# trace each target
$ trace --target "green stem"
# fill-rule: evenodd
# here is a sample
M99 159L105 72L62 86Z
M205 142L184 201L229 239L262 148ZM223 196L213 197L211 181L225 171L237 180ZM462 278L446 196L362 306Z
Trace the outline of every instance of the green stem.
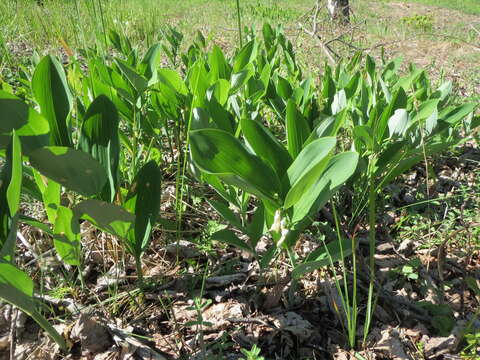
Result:
M139 256L135 256L135 261L137 276L137 281L140 289L143 291L144 287L144 282L142 266L141 261L141 257Z
M375 278L375 261L376 229L376 199L375 178L372 173L370 178L369 191L369 202L368 206L369 226L369 258L370 276L368 296L366 317L366 321L364 331L364 335L363 342L365 343L371 324L373 313L374 304L373 303L373 294ZM376 160L371 160L372 165Z
M238 29L239 35L239 39L240 47L243 47L243 43L241 27L241 22L240 5L239 0L236 0L237 13Z

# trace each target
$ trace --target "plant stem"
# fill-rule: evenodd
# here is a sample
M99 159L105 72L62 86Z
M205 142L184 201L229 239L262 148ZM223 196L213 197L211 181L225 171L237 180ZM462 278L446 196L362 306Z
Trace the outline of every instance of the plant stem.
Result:
M141 260L140 256L135 256L135 261L137 276L137 281L140 289L143 291L144 287L143 271L142 268Z
M376 199L375 178L372 172L370 176L368 208L369 226L369 258L370 276L368 296L366 318L363 341L365 345L367 335L368 335L373 314L373 294L375 278L375 261L376 229ZM376 159L371 159L370 163L373 168Z
M239 39L240 47L243 47L243 43L241 27L241 22L240 5L239 0L236 0L237 13L238 29L239 35Z

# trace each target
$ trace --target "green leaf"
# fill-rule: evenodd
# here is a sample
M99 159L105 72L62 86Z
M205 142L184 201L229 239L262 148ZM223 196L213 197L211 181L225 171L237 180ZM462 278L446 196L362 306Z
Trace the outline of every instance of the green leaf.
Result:
M334 95L333 101L331 106L332 110L332 115L335 115L345 109L347 105L347 100L345 91L342 89Z
M10 184L9 184L6 192L6 196L10 213L11 214L16 214L19 208L22 185L22 158L20 141L14 129L12 137L11 151L11 171Z
M211 52L208 57L208 62L210 69L209 75L211 80L225 79L226 80L230 78L230 68L228 64L225 59L224 55L221 49L216 45L214 45Z
M161 172L156 162L153 160L144 165L137 174L131 186L125 202L125 208L134 210L135 216L135 222L134 229L130 231L128 238L132 245L133 255L140 256L148 246L152 229L158 217L160 208L161 188Z
M219 104L223 106L225 106L229 96L230 87L230 83L227 80L223 79L219 79L208 89L207 96L209 97L209 101L213 96Z
M94 199L86 200L80 203L73 208L76 218L84 219L90 222L95 226L103 231L107 232L124 240L126 239L129 231L135 222L135 216L123 208L117 205Z
M10 143L6 152L6 158L0 173L0 249L3 245L9 236L12 224L12 219L16 213L19 207L22 178L22 171L21 156L18 139L14 133L11 137Z
M9 231L8 235L4 243L0 243L1 247L0 248L0 262L3 261L9 262L13 264L14 263L16 243L17 239L18 220L20 215L17 213L12 219L10 224Z
M325 245L322 245L310 254L307 257L304 262L295 267L292 272L292 278L299 279L304 275L325 266L330 266L332 262L335 263L344 259L352 254L352 241L348 239L341 239L342 243L340 245L340 241L332 241Z
M297 224L302 227L301 222L324 206L339 188L343 184L353 175L358 163L358 153L354 152L344 152L332 157L329 162L327 167L320 178L317 178L316 182L310 187L310 191L304 193L298 202L293 206L293 212L292 223Z
M285 100L289 100L293 93L293 91L292 86L291 86L289 81L282 77L278 75L277 78L277 85L276 89L279 96Z
M103 190L101 198L108 201L113 201L118 183L118 177L120 154L120 144L118 128L119 126L119 120L118 113L114 104L105 95L99 95L92 103L86 112L82 126L79 142L79 148L90 155L102 165L108 177L108 182Z
M24 312L31 316L57 343L63 350L68 350L64 339L48 322L36 309L33 299L33 281L23 272L14 267L12 264L0 261L0 298L19 308Z
M0 89L0 134L9 134L15 129L18 136L31 136L48 134L50 130L48 121L32 108L25 103L19 98Z
M43 58L35 69L32 80L32 88L35 99L40 107L41 113L48 121L51 132L51 144L58 146L71 146L71 142L70 133L67 120L73 104L72 95L68 86L64 70L61 65L55 57L48 55Z
M207 202L227 221L233 226L240 230L244 229L239 219L235 214L226 204L212 200L211 200Z
M241 128L246 140L255 153L264 161L268 163L276 173L279 178L283 177L292 162L292 158L286 149L268 129L257 121L246 119L248 118L241 118Z
M314 141L305 147L292 164L287 171L287 177L290 188L286 196L283 208L287 209L295 205L304 194L309 192L312 185L317 182L325 169L331 156L333 150L336 144L336 138L332 137L325 137Z
M30 162L33 167L47 177L59 183L69 189L85 196L91 196L99 194L103 188L107 180L107 174L99 162L94 159L88 154L79 150L75 150L67 147L52 146L50 147L44 147L36 150L30 154Z
M57 216L54 227L54 244L57 252L65 263L75 266L80 266L81 247L80 226L78 217L74 214L72 210L64 206L60 206L57 211Z
M441 112L439 116L442 120L448 123L453 125L457 123L475 110L476 105L472 103L467 103L452 109L453 108L449 108L444 111Z
M53 237L53 232L50 228L49 226L38 220L34 218L25 215L21 215L20 214L19 219L20 222L39 229L43 232Z
M155 74L160 64L161 58L161 44L154 44L149 48L141 62L142 67L144 67L143 75L148 79L151 79Z
M399 137L403 136L407 128L408 122L408 114L406 110L404 109L397 109L392 117L388 120L388 124L389 132L390 137L399 136Z
M187 75L189 89L194 96L195 100L191 107L203 107L206 92L210 85L207 75L207 71L204 62L201 60L197 60L190 68Z
M431 95L431 98L435 98L440 100L441 103L449 96L453 88L453 85L451 81L449 80L450 81L446 81L440 85L438 89Z
M378 123L374 129L374 136L375 140L379 143L385 138L385 132L389 121L391 117L397 109L407 109L407 96L404 90L400 87L394 94L391 100L388 105L383 111L380 119Z
M247 226L246 232L249 237L249 242L252 249L256 249L255 248L259 240L264 233L265 225L265 208L262 202L260 202L257 207L251 221Z
M163 83L169 87L177 93L185 96L188 95L188 89L180 75L174 70L165 68L161 68L163 69L158 69L158 75L159 81Z
M360 141L364 143L368 150L373 150L374 146L374 142L373 135L371 128L368 126L363 125L359 125L354 127L353 132L355 142ZM356 144L356 148L358 146L357 142Z
M414 149L409 151L404 150L400 154L397 150L398 156L404 156L400 159L392 163L387 157L384 165L380 166L377 175L379 177L382 173L386 174L381 177L380 183L378 186L378 190L386 186L398 176L402 174L419 162L424 160L425 156L429 156L443 151L453 146L456 142L440 142L438 143L430 143L423 148Z
M257 50L258 46L255 40L252 40L243 47L240 51L235 57L234 59L233 72L236 73L242 70L256 58L257 54Z
M42 176L39 172L34 169L33 174L38 188L39 188L44 205L45 210L47 214L48 219L51 224L55 224L56 214L57 210L60 204L61 189L61 185L57 182L51 179L48 179Z
M429 100L422 103L419 107L417 114L413 117L412 122L417 122L429 118L437 109L439 101L438 99L432 99L434 100Z
M131 67L128 63L124 61L119 59L115 59L115 63L118 67L125 78L135 90L138 95L144 92L148 86L148 81L141 75L137 73L135 69Z
M221 130L213 129L192 130L190 135L192 156L194 161L198 167L207 173L215 175L219 177L227 183L237 186L242 189L255 195L275 201L276 198L280 191L280 186L279 181L273 170L258 157L248 152L244 145L230 133Z
M254 250L250 248L250 246L243 241L238 238L233 231L227 229L223 229L211 235L211 240L214 240L219 241L238 248L252 254L256 254Z
M232 74L231 79L230 86L231 86L230 90L230 94L234 94L235 93L248 82L248 81L254 74L253 66L245 66L247 67L238 72Z
M290 99L287 103L286 114L286 127L287 137L288 151L294 160L302 149L303 144L307 139L310 134L310 129L308 123L303 115L298 111L296 106L294 102Z

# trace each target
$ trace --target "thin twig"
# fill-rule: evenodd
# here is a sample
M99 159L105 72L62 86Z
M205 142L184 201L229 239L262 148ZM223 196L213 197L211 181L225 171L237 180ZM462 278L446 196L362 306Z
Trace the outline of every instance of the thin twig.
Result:
M15 358L16 344L16 325L18 314L18 309L17 309L12 306L11 308L10 317L10 360L14 360Z
M321 48L327 57L328 61L334 66L336 65L336 62L331 53L331 49L330 49L325 45L320 37L316 34L311 31L307 30L301 23L298 23L299 27L306 33L311 36L317 38Z
M477 29L471 24L470 25L470 26L476 33L480 35L480 31Z

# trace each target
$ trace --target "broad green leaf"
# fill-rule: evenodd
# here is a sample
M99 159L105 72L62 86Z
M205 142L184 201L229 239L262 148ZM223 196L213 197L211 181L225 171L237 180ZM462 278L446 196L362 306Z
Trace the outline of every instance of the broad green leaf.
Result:
M50 223L53 224L55 223L56 215L57 210L60 204L61 190L61 185L57 182L53 180L42 176L39 172L34 169L33 173L35 180L37 186L40 191L47 217Z
M81 247L80 226L78 217L74 214L72 210L64 206L60 206L57 211L57 216L54 227L54 244L57 252L65 263L75 266L80 266Z
M437 109L439 101L438 99L432 99L434 100L429 100L422 103L419 107L418 111L414 117L413 116L412 122L417 122L429 118Z
M161 188L161 172L156 162L152 160L144 165L137 174L131 186L125 202L125 207L135 213L135 223L134 228L130 232L128 238L131 243L133 255L140 256L147 247L149 242L152 229L158 217L160 208Z
M440 85L438 89L431 95L431 98L435 98L440 100L441 103L449 96L453 88L453 85L451 81L449 80L450 81L446 81Z
M103 188L107 180L107 174L99 162L94 159L88 154L79 150L75 150L70 148L57 146L45 147L36 150L30 154L30 162L32 166L45 176L59 183L69 189L75 191L84 196L91 196L99 194Z
M205 98L206 92L210 85L210 83L207 74L207 70L205 64L202 60L198 60L189 68L187 76L188 82L188 86L190 90L194 97L194 101L191 107L203 107Z
M210 69L209 75L211 80L215 81L219 79L224 79L226 80L230 78L230 68L228 64L225 59L224 55L221 49L216 45L214 45L211 52L208 57L208 62Z
M241 87L245 85L248 81L254 74L254 70L252 65L248 66L247 66L242 70L238 72L233 73L231 77L231 81L230 83L231 87L230 90L230 94L233 94L237 92Z
M271 168L267 165L258 157L248 152L244 145L231 134L221 130L213 129L192 130L190 135L192 156L197 166L204 171L217 176L227 183L237 186L255 195L270 199L274 202L280 191L280 185L277 177Z
M256 254L254 250L250 248L250 246L243 241L238 238L233 231L227 229L223 229L223 230L218 231L211 235L211 240L214 240L222 242L236 247L249 253L254 254Z
M72 95L68 86L64 70L60 63L55 57L48 55L43 58L35 69L32 80L32 88L35 99L40 107L41 113L48 121L51 133L51 144L58 146L72 146L69 128L67 120L73 104Z
M165 68L161 68L163 69L158 69L158 77L161 82L168 86L177 93L185 96L188 95L188 89L180 75L174 70Z
M292 223L297 224L302 228L302 223L307 217L313 214L323 207L339 188L343 184L353 175L358 163L358 153L354 152L344 152L332 157L329 162L327 167L320 178L317 178L316 182L310 187L310 191L305 192L298 202L293 206L293 212Z
M332 137L325 137L312 142L304 148L288 169L286 179L290 185L290 189L285 197L284 208L287 209L295 205L304 194L310 193L310 189L314 183L318 182L319 179L326 167L336 144L336 138Z
M220 105L225 106L229 96L230 87L230 83L227 80L223 79L219 79L208 89L207 93L207 97L208 95L210 101L213 96Z
M333 116L330 116L322 120L314 129L310 134L308 138L303 145L304 147L309 144L313 141L320 138L325 137L336 136L338 132L344 124L348 116L347 110L346 109L341 112Z
M377 176L381 175L382 172L386 174L381 177L380 185L379 183L378 187L378 191L379 190L386 186L398 176L402 174L415 165L420 162L423 161L425 156L429 156L434 154L439 153L453 146L456 142L441 142L439 143L431 143L424 147L426 148L420 148L409 151L405 150L403 151L407 151L401 160L394 163L390 163L391 166L381 167L378 172Z
M214 123L216 124L219 129L226 131L233 134L235 130L234 125L235 127L233 115L227 111L224 106L220 105L215 98L212 98L206 102L206 106Z
M132 228L135 221L135 216L120 206L94 199L86 200L80 203L73 208L73 211L77 217L88 221L98 228L124 240L126 239L130 228Z
M353 129L354 140L355 140L357 146L357 141L359 140L365 144L368 150L372 151L374 147L374 143L373 134L371 128L367 126L363 125L359 126L355 126Z
M125 78L136 91L137 95L143 93L148 86L148 82L146 78L136 72L137 71L133 68L126 62L120 59L115 59L115 63L118 67Z
M103 190L101 198L108 201L113 201L118 183L118 177L120 154L120 144L118 128L119 126L119 119L117 111L114 104L106 96L102 95L94 100L86 112L82 126L79 142L79 148L86 153L88 153L102 165L108 177L108 182Z
M403 136L407 128L408 122L408 114L406 110L404 109L397 109L393 115L388 121L388 123L389 133L390 137L397 136Z
M438 111L439 110L435 109L434 110L430 116L425 120L425 135L429 135L432 134L432 133L437 126L438 122Z
M475 110L476 106L476 105L472 103L469 103L462 105L455 108L448 108L443 111L439 114L439 116L443 121L453 125L457 123Z
M19 98L0 89L0 134L9 134L15 129L18 136L32 136L48 134L50 130L48 121L32 108L25 103Z
M424 72L422 69L415 69L408 75L404 77L402 77L395 83L394 88L395 89L402 87L406 92L409 91L412 85Z
M241 125L242 131L248 143L255 153L264 161L269 164L276 173L279 178L283 177L292 162L292 159L290 155L283 145L277 140L265 126L256 121L245 118L241 118Z
M376 73L376 65L374 59L369 55L367 55L365 63L365 66L371 82L372 85L374 81Z
M256 249L255 248L257 244L264 232L265 226L265 210L264 206L262 202L260 202L257 207L251 221L247 226L246 232L249 237L249 242L252 249Z
M345 109L347 105L347 100L345 90L342 89L334 95L333 100L331 105L331 109L332 115L335 115Z
M29 315L52 337L63 350L68 350L64 339L42 315L36 310L33 298L33 282L26 274L15 267L12 264L0 261L0 297L12 305L16 306Z
M22 176L21 157L18 139L15 135L10 136L10 143L6 152L6 158L0 173L0 249L6 241L10 233L12 223L12 219L17 211L19 206Z
M325 266L330 266L332 262L335 263L344 259L352 254L352 242L348 239L342 239L342 244L338 241L333 241L325 245L321 245L317 250L308 255L304 262L296 266L295 267L292 272L292 278L299 279L304 275Z
M238 54L234 57L233 72L237 73L244 69L247 65L253 62L257 55L257 50L258 46L255 40L252 40L243 47Z
M150 79L155 76L155 74L160 64L161 58L161 44L154 44L149 48L141 62L142 67L144 67L143 75L148 79Z
M381 143L385 137L385 132L389 123L390 118L394 115L394 112L398 109L407 109L407 96L404 90L400 87L394 94L391 100L383 111L379 121L374 127L374 138L377 143Z
M225 204L221 202L211 200L207 202L223 217L223 218L233 226L240 230L244 229L237 215Z
M277 75L277 85L276 89L279 96L285 100L286 100L290 99L293 93L293 91L292 87L289 82L289 81L279 75Z
M286 113L286 125L287 139L288 151L293 159L295 159L302 149L304 143L307 139L310 134L310 129L308 123L305 118L298 110L293 100L289 100L287 104Z
M215 126L210 122L210 114L204 109L200 107L197 107L192 110L191 130L202 129L211 127Z

